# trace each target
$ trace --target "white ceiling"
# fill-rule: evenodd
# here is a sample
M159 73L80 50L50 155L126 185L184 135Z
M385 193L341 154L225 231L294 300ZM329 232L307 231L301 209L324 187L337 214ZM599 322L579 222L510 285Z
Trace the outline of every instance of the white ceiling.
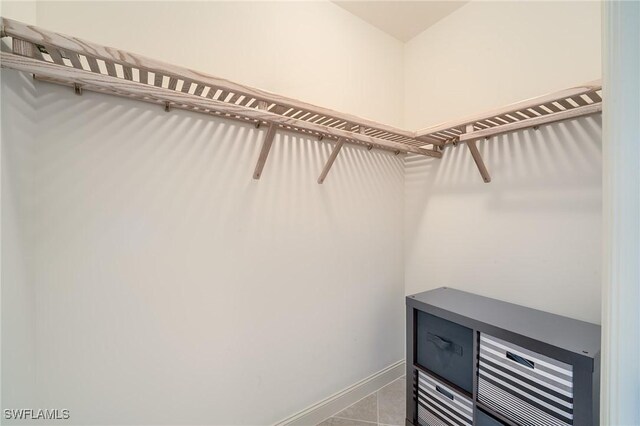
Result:
M334 3L401 41L406 42L468 2L469 1L406 1L402 0L394 1L352 1L341 1L333 0Z

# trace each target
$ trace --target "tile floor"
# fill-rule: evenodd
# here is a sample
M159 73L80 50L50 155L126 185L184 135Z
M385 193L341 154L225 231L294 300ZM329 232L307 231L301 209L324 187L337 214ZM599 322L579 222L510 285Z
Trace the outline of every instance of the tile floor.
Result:
M405 378L403 377L398 379L366 397L321 423L317 426L372 426L376 425L385 426L403 426L405 423Z

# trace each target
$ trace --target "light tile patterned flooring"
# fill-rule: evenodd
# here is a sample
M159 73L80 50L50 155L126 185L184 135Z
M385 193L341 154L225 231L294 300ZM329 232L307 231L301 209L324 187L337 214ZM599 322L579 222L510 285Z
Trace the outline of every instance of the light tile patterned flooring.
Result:
M319 424L318 426L372 426L376 425L385 426L403 426L405 423L405 378L402 377L387 385Z

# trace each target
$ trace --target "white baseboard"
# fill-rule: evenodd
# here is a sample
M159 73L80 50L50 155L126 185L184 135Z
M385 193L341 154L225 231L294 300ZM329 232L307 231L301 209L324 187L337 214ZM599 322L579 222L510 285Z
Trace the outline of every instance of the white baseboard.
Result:
M405 361L401 360L370 376L316 403L293 415L274 424L274 426L312 426L317 424L348 407L363 398L399 378L405 374Z

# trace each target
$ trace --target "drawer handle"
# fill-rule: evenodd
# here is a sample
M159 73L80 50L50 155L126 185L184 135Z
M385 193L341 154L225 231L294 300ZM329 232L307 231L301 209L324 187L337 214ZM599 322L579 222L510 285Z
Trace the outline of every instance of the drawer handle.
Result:
M506 357L511 360L515 362L528 368L534 369L536 367L535 366L534 362L515 354L511 352L506 352Z
M453 401L454 399L454 395L437 385L436 386L436 390L443 395Z
M427 341L432 343L441 350L445 351L449 351L458 355L459 356L463 356L463 349L461 346L454 343L434 334L427 332Z

